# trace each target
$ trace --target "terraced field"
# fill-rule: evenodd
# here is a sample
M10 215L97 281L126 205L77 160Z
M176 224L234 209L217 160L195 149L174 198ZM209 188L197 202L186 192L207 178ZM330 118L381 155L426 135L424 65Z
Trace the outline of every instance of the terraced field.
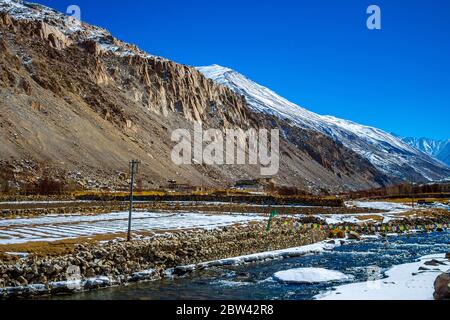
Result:
M128 212L118 212L116 213L94 215L56 215L39 217L27 219L6 219L0 220L0 244L13 244L30 242L51 241L108 234L116 234L126 232L128 224ZM143 212L135 212L133 215L133 221L132 225L133 231L150 232L160 232L177 230L198 229L210 229L235 224L241 224L264 219L264 217L256 214L229 214L225 215L217 214L205 214L188 212L182 213L178 212L173 214L167 213Z

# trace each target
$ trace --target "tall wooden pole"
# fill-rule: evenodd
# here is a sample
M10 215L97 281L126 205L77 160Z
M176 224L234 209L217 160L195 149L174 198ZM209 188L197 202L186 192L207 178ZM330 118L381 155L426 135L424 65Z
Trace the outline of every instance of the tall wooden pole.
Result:
M130 167L131 181L130 183L129 208L128 231L127 236L127 242L131 241L131 225L132 219L133 203L134 183L135 175L137 167L139 163L140 162L136 160L132 160L130 163Z

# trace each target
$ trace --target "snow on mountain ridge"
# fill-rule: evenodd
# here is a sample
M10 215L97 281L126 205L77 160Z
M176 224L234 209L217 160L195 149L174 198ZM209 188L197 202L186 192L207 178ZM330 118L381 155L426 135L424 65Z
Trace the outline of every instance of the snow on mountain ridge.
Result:
M20 0L0 0L0 12L6 12L16 19L21 20L30 20L45 21L46 19L50 19L55 22L55 26L62 32L67 35L74 33L81 30L80 22L73 19L69 19L69 17L55 10L39 4L25 2ZM109 33L106 30L102 29L105 35ZM102 28L96 28L100 30Z
M420 176L426 180L441 179L450 169L441 163L422 153L393 135L376 128L366 126L350 121L330 116L323 116L310 111L295 104L280 96L271 90L256 83L234 70L216 65L196 68L207 77L223 85L244 96L252 109L257 112L273 115L287 120L300 127L320 132L332 138L367 159L380 170L385 173L404 179L406 170L409 176Z
M137 55L146 58L154 58L163 59L149 54L133 46L116 39L105 29L85 23L58 11L40 4L37 4L20 0L0 0L0 13L4 12L8 14L16 20L37 21L45 22L55 28L69 38L76 42L80 42L88 40L96 41L101 47L105 51L111 52L117 55L122 56Z
M408 144L420 151L421 151L449 165L450 165L450 139L446 140L437 140L426 138L414 138L408 137L406 138L402 138L403 141Z
M433 156L437 156L447 144L450 144L450 139L448 140L437 140L421 137L423 138L419 138L407 137L406 138L402 138L403 141L421 151Z

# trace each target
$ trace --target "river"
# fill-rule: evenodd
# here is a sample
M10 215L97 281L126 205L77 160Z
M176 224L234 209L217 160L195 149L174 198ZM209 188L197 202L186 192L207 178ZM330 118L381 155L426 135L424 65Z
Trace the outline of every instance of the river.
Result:
M371 270L376 266L383 272L395 265L414 262L419 258L426 255L450 252L450 231L442 232L401 235L375 239L371 238L360 241L350 242L320 254L313 254L295 258L262 262L245 265L221 267L197 272L184 278L168 279L151 282L135 284L124 287L115 287L68 296L54 297L52 299L113 300L170 300L174 299L203 300L213 299L220 300L261 300L281 299L286 300L307 300L327 291L338 285L367 281ZM339 271L354 278L345 282L331 282L319 284L289 284L277 282L273 278L273 274L279 271L304 267L324 268Z

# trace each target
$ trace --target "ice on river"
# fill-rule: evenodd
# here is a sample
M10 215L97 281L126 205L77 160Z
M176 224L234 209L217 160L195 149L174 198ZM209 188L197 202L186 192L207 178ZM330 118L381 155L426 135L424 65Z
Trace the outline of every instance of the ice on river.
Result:
M342 281L346 281L352 279L352 276L347 275L338 271L321 268L298 268L296 269L286 270L275 273L273 277L275 280L286 283L301 283L299 284L308 283L310 284L326 282Z

